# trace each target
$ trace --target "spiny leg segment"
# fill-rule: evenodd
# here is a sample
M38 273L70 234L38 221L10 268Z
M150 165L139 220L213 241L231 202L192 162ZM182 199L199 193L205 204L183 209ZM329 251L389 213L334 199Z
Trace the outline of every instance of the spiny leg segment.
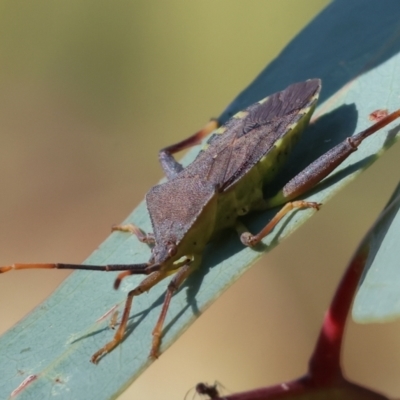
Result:
M305 193L312 188L328 175L357 149L360 144L368 137L384 127L396 119L400 117L400 109L385 117L365 130L360 132L353 136L347 138L343 141L318 158L285 185L281 192L276 196L268 201L270 205L277 205L276 198L281 199L291 200Z

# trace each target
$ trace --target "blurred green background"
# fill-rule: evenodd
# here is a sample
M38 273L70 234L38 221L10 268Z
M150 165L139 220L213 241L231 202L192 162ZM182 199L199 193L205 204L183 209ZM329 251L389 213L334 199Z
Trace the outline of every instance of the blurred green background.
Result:
M3 190L0 202L0 263L27 262L82 262L108 234L112 224L122 221L163 174L157 160L157 150L189 135L201 127L212 116L217 116L226 106L329 1L321 0L251 1L134 1L102 2L87 0L59 2L33 0L28 2L0 1L0 178ZM386 202L397 181L400 146L396 147L325 207L304 227L255 266L220 299L158 360L122 395L119 399L179 399L199 381L221 381L231 392L293 379L304 372L325 310L340 276L357 244ZM345 346L344 367L350 379L398 396L400 392L398 376L400 323L376 326L350 326ZM0 332L5 331L51 293L67 274L63 271L25 271L2 275L0 281Z

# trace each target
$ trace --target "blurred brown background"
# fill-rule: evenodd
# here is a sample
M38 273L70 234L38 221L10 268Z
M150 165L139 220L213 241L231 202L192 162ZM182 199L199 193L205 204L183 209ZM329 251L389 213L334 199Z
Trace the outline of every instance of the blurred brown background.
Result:
M111 225L124 219L162 175L157 159L157 150L191 134L224 108L328 2L323 0L273 2L257 1L148 2L142 1L100 2L88 0L61 2L44 1L1 2L0 25L0 179L3 187L0 205L0 263L52 261L81 262L107 237ZM304 227L255 266L220 299L156 362L119 399L179 399L199 381L220 381L231 391L243 390L294 378L304 372L326 307L339 278L357 244L386 202L398 179L400 146L396 146L365 174L327 205ZM378 326L349 326L344 357L345 370L352 379L396 396L400 393L399 371L400 323ZM67 273L59 271L25 271L2 275L0 281L0 332L5 331L53 291Z

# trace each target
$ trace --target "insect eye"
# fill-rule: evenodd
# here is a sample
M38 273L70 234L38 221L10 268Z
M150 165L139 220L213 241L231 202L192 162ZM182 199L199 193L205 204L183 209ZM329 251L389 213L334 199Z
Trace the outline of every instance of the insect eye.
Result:
M172 257L175 255L176 255L177 251L177 246L175 244L171 244L168 250L168 253L171 258Z

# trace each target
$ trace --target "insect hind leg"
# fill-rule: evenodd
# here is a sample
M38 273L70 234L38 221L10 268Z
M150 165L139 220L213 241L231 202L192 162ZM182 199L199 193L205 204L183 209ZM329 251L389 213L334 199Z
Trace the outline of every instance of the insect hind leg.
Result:
M172 154L173 154L199 144L200 144L202 139L207 136L213 131L219 127L219 122L215 119L210 120L203 128L191 136L179 142L164 148L159 151L159 160L162 167L166 175L169 180L173 178L180 172L183 170L183 166L178 162L175 159Z
M328 151L313 162L302 171L289 181L277 195L265 201L271 207L282 204L299 196L305 193L316 186L320 181L326 177L358 148L364 140L390 123L400 117L400 109L388 115L366 129L346 139Z

